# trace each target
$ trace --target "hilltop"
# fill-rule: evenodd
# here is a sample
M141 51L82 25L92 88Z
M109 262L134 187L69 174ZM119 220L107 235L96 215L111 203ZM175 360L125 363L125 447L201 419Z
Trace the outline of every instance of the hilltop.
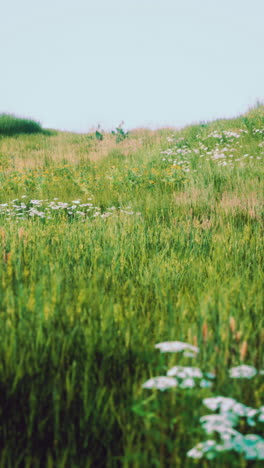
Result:
M138 179L132 174L134 165L141 164L151 166L157 165L170 172L177 168L188 174L188 179L196 185L205 167L212 168L212 164L216 166L226 166L226 171L222 173L227 175L229 169L241 169L249 164L253 170L253 160L259 170L262 166L260 161L263 155L263 134L264 106L259 106L236 119L220 120L188 126L180 130L168 129L153 130L139 129L129 132L129 137L117 143L115 136L110 133L103 134L103 141L96 139L95 133L85 134L76 134L68 132L53 131L30 134L18 134L14 137L0 136L0 167L2 171L2 190L11 196L27 190L26 183L27 177L32 178L32 172L36 175L37 187L32 191L32 179L30 185L31 192L45 197L47 183L57 186L58 197L62 189L58 176L53 177L55 171L59 171L66 167L69 172L79 173L81 166L97 167L102 166L103 171L109 170L108 176L111 180L111 166L115 163L122 163L122 175L124 167L131 171L130 178ZM69 179L74 178L74 188L71 193L77 192L75 196L80 196L88 191L84 180L79 180L76 174L68 179L67 183L71 185ZM15 179L16 185L15 189L7 186L10 179ZM130 180L129 186L135 184L135 180ZM152 181L159 184L159 177ZM115 173L119 169L115 166ZM173 180L170 183L173 188Z

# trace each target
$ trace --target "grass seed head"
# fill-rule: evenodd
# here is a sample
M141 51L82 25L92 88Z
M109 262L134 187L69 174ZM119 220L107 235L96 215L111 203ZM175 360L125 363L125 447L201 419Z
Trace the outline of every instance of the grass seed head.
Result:
M245 339L242 343L242 344L240 348L240 357L241 361L244 361L245 358L247 353L248 347L247 341Z
M203 341L205 342L207 341L208 333L208 329L207 322L204 322L202 327L202 331Z
M229 320L229 324L231 332L234 334L236 329L236 324L235 320L233 316L231 316Z

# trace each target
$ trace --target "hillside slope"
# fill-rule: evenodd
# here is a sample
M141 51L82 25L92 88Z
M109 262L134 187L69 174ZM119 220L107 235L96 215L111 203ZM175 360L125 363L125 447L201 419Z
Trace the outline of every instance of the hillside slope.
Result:
M0 455L0 467L98 468L102 467L191 467L201 463L208 468L263 466L263 372L264 368L263 269L263 199L264 107L259 107L238 118L190 126L183 129L135 130L122 142L117 143L114 135L106 135L100 142L91 134L24 135L0 138Z

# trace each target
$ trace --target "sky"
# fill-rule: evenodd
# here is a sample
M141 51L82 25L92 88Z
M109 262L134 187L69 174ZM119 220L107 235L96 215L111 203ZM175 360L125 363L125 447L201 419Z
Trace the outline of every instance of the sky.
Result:
M47 0L40 2L33 0L9 0L2 3L0 10L0 113L5 112L38 120L44 127L85 133L99 124L106 130L114 129L122 120L126 129L141 127L180 127L188 124L220 118L230 118L242 113L264 98L264 0Z

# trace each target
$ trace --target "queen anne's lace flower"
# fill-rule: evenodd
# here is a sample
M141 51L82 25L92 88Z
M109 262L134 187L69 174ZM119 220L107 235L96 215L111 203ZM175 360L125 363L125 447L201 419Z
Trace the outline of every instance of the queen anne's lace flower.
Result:
M161 352L179 352L187 350L192 352L197 353L199 352L199 348L197 347L184 342L176 341L167 341L169 342L164 342L156 344L154 348L160 349Z
M148 380L142 385L143 388L148 389L157 389L162 391L167 389L170 388L175 387L179 384L178 383L176 379L172 377L163 376L159 376Z
M240 366L234 367L230 369L229 370L229 374L231 378L247 378L249 379L253 377L257 374L257 371L255 367L246 365L242 365Z

